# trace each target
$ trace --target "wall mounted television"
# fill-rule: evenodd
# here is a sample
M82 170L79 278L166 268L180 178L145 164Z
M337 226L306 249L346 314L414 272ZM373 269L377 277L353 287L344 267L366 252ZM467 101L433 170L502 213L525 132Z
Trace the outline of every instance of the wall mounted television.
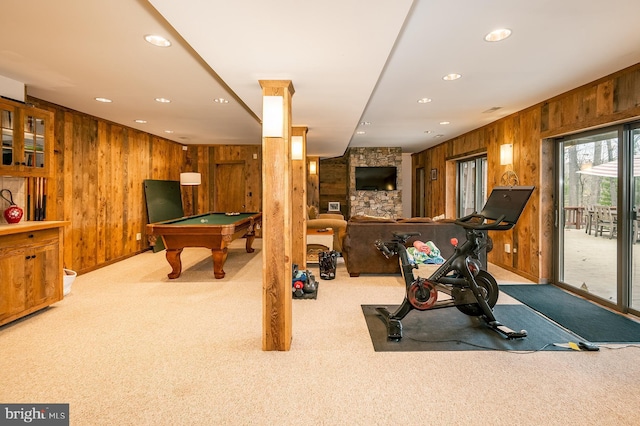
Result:
M355 174L356 190L388 191L392 191L396 190L397 174L397 167L356 167Z

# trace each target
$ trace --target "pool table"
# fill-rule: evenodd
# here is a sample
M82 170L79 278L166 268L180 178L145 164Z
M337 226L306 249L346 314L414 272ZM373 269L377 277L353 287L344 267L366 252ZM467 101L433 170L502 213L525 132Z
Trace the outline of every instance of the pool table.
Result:
M186 247L205 247L211 249L212 254L214 275L216 279L222 279L225 275L223 267L227 257L227 246L234 240L240 238L246 238L246 251L250 253L254 252L252 245L255 238L255 230L261 226L262 214L258 213L210 213L197 215L148 224L146 229L152 244L159 235L162 239L166 249L166 258L172 268L172 272L167 275L171 279L178 278L181 274L182 266L180 257L182 250Z

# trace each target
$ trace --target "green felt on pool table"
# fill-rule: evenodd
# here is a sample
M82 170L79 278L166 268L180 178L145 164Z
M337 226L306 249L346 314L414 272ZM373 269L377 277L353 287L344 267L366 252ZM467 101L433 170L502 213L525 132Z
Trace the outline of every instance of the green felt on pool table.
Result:
M168 223L179 225L200 225L204 224L223 225L229 225L252 216L257 213L241 213L237 215L227 215L224 213L209 213L175 220ZM207 222L202 222L203 219Z

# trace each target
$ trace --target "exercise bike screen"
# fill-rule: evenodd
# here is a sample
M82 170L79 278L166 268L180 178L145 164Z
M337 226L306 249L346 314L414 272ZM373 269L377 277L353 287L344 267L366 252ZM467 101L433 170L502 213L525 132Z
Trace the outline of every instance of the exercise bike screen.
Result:
M495 220L504 215L504 222L515 224L522 212L535 187L533 186L516 186L512 187L494 187L483 209L480 214L489 219Z

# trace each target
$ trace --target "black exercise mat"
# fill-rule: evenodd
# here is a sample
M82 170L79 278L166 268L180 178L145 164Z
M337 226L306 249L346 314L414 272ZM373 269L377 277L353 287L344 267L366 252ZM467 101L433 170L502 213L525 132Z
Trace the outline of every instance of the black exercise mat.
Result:
M398 342L388 340L386 327L375 308L385 305L362 305L363 311L375 351L455 351L480 350L525 351L548 350L565 351L570 349L553 346L553 343L577 342L579 338L558 326L524 305L495 305L494 310L496 318L503 324L514 330L526 329L528 333L527 338L510 340L487 327L481 319L463 314L454 307L423 311L412 310L402 321L404 337ZM398 306L385 306L392 313Z
M587 340L591 342L606 343L631 343L640 342L640 323L631 320L623 316L603 308L594 303L575 296L553 285L546 284L542 285L500 285L500 290L516 299Z

